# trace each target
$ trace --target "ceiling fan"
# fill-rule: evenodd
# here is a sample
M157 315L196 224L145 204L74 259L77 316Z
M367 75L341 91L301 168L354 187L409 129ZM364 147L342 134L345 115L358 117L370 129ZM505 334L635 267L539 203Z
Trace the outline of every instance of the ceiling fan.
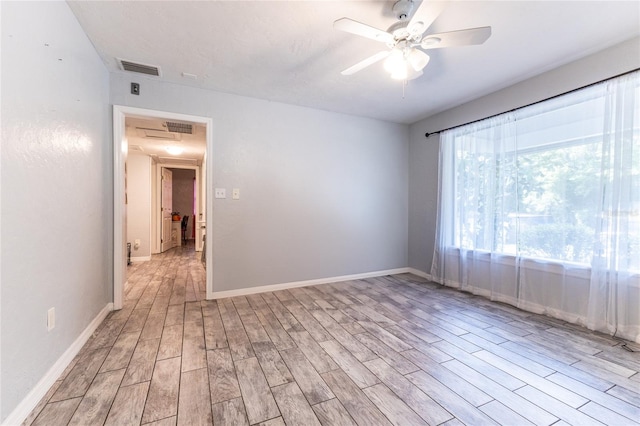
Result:
M387 32L345 17L334 21L334 28L340 30L385 43L390 50L384 50L373 55L342 71L342 75L351 75L375 63L385 59L384 68L390 73L392 78L400 80L411 80L423 75L422 71L429 61L429 57L423 50L458 46L477 45L484 43L491 36L491 26L432 34L426 33L430 26L443 10L446 5L445 1L423 0L411 18L409 19L415 5L414 0L399 0L394 4L393 9L398 21L390 26Z

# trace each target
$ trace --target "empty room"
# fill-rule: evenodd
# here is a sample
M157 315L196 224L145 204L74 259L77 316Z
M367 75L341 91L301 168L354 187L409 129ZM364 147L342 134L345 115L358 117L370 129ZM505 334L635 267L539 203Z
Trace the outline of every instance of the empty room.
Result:
M245 1L4 1L0 1L0 120L2 132L0 182L0 424L5 425L640 425L640 1L353 0Z

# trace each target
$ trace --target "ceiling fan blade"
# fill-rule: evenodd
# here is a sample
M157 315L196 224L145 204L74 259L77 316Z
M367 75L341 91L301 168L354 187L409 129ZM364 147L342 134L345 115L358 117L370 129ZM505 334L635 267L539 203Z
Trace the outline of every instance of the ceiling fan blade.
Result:
M348 68L341 72L342 75L351 75L379 61L386 58L390 53L390 51L381 51L374 55L361 61L354 65Z
M447 0L441 0L433 1L431 0L423 0L411 19L407 27L410 34L415 35L424 33L428 28L442 12L447 5Z
M385 43L394 42L393 35L387 32L345 17L337 20L334 23L334 29L343 31Z
M421 44L421 49L431 49L449 47L473 45L483 44L491 35L491 26L483 27L433 34L428 35L423 38Z

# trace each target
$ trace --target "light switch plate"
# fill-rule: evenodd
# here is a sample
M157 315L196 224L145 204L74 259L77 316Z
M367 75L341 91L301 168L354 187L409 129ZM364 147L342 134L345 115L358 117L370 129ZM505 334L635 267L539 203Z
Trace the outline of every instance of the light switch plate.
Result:
M218 199L222 199L226 198L226 189L224 188L215 188L215 198Z
M232 199L236 200L240 199L240 189L238 188L234 188L232 191Z

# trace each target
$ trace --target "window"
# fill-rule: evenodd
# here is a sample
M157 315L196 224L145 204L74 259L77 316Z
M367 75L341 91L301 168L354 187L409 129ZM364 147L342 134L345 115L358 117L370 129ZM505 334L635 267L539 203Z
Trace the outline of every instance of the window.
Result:
M598 252L605 249L599 241L616 240L617 249L626 252L626 268L640 272L640 142L637 121L630 135L628 157L612 159L620 155L619 148L610 141L616 137L605 125L608 100L603 90L595 91L588 89L579 93L453 130L443 160L444 172L451 181L450 214L443 216L443 221L448 221L446 240L450 246L466 250L477 250L501 254L590 265ZM604 191L613 186L622 193L617 204L603 210L600 200ZM604 215L626 216L624 224L600 229ZM633 107L638 121L640 97L636 83Z
M635 72L584 89L505 114L443 132L440 139L438 220L431 276L436 281L529 310L585 325L592 329L640 342L640 182L640 72Z

